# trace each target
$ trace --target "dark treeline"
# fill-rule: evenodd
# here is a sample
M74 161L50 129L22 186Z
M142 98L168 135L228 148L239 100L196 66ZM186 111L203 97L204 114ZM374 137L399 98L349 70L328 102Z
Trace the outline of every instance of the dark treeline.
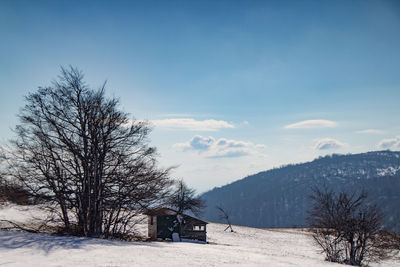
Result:
M386 216L384 222L385 226L393 230L400 231L400 208L400 152L380 151L349 155L334 155L319 158L311 162L300 164L289 165L256 174L245 178L222 187L216 188L202 195L207 205L204 215L209 221L222 222L215 206L223 206L225 210L229 211L232 224L260 227L283 227L306 226L307 211L311 205L309 196L313 187L327 187L337 192L341 191L348 192L364 189L368 194L368 201L377 203Z

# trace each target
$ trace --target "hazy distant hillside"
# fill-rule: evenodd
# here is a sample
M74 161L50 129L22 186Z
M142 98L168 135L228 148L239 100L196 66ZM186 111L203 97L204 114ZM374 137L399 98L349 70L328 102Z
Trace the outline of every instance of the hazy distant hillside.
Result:
M231 213L232 223L242 225L257 227L288 227L305 225L305 220L309 203L308 197L313 186L325 186L338 190L354 190L363 188L369 192L370 199L379 204L388 216L386 221L388 226L395 227L398 232L400 228L400 152L380 151L349 155L335 155L319 158L307 163L286 166L252 175L222 187L216 188L203 194L202 197L206 200L207 206L203 217L209 221L220 222L215 205L221 205Z

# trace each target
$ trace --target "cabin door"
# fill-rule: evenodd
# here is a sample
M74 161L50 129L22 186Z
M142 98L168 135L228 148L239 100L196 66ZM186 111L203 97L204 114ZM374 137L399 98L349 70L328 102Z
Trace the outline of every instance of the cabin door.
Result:
M176 215L160 215L162 216L157 216L157 238L164 238L162 239L168 238L172 239L172 233L180 233L180 224L178 220Z

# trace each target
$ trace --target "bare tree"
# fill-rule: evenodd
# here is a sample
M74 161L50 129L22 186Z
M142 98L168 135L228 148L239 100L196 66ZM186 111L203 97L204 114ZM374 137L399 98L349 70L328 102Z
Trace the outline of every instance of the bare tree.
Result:
M147 146L149 129L147 122L140 122L129 118L128 114L119 110L118 99L105 97L105 84L98 90L93 90L84 82L82 72L72 67L69 69L62 69L58 80L48 87L40 88L26 97L26 104L19 115L20 123L15 130L17 137L12 143L12 149L5 157L8 163L8 175L28 190L32 197L50 203L56 203L54 211L64 224L64 231L77 233L86 236L108 237L128 233L131 223L137 213L156 203L166 195L170 182L168 169L158 169L155 158L155 149Z
M314 239L325 254L327 261L337 262L359 266L365 261L379 261L390 256L392 249L389 247L385 247L385 242L381 230L383 226L382 221L383 215L377 206L367 203L367 194L364 192L358 193L345 193L347 192L336 193L331 190L326 190L314 189L311 198L313 201L313 205L309 213L308 219Z
M181 179L175 182L175 189L169 197L167 201L167 204L176 209L179 214L183 213L185 211L189 211L196 215L200 215L205 206L204 200L197 196L195 190L188 187L184 181Z
M217 210L221 213L220 214L219 218L225 221L228 225L228 227L226 227L224 231L226 231L228 229L232 230L231 231L231 232L235 232L234 231L231 224L229 217L229 213L224 210L221 206L216 206Z

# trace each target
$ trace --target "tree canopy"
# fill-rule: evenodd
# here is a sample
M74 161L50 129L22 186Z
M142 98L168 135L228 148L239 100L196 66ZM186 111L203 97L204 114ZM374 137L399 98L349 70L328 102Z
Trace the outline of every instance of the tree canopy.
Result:
M189 211L196 215L200 215L205 206L204 201L200 197L196 195L196 191L193 189L188 187L183 180L179 180L175 182L175 186L174 191L170 195L167 200L167 202L171 207L176 209L178 213L182 213L185 211Z

